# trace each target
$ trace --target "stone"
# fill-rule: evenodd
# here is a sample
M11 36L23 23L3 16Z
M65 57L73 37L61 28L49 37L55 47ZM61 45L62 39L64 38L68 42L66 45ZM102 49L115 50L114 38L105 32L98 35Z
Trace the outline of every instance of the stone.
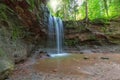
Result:
M89 57L85 56L84 58L85 60L89 59Z
M101 57L101 59L105 60L109 60L109 58L107 57Z
M93 53L91 50L81 50L80 53L82 54L86 53L90 54Z
M58 70L56 69L54 69L53 72L58 72Z
M8 78L8 76L14 68L14 65L12 61L8 59L4 58L0 58L0 80L2 80L6 78L7 76Z

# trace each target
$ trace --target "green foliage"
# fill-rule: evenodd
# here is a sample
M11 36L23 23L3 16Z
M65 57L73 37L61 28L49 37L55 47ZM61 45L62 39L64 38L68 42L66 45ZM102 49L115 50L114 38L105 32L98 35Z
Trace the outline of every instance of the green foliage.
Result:
M63 43L67 46L74 46L79 43L78 39L72 39L71 40L67 40Z
M0 49L0 57L1 57L5 56L5 53L1 47Z
M96 18L90 21L93 22L91 23L102 25L110 23L109 22L109 20L104 18Z
M13 11L5 5L4 4L0 4L0 21L1 23L0 23L2 26L0 27L5 26L4 28L6 29L3 29L3 32L1 32L5 37L7 33L8 32L10 32L8 34L12 36L10 37L14 40L15 40L22 37L24 35L22 34L23 32L21 29L21 25L20 27L18 21L15 17L17 16L12 16L16 14L14 13L10 13ZM30 4L34 4L31 2L34 0L30 0L28 1L32 3ZM3 53L2 49L0 49L0 52ZM2 23L3 21L5 23ZM8 29L9 31L7 31Z
M89 14L89 19L93 20L93 19L97 18L101 18L104 14L105 13L102 13L101 5L100 4L100 0L89 0L88 4L89 2L88 7L89 5L88 9L89 7L88 11L89 9L88 14L89 12L88 16Z
M120 13L117 12L120 12L120 0L89 0L87 1L88 3L88 16L90 20L99 19L105 19L109 20L114 18L115 17L119 17L120 15ZM85 5L86 7L85 1L87 0L60 0L60 4L56 6L58 7L57 8L55 12L54 12L52 8L54 8L50 6L51 4L49 3L49 8L51 12L54 16L60 17L64 20L77 20L84 19L86 15L85 10L86 10ZM80 2L77 1L84 1L80 3ZM52 1L54 0L50 0ZM55 0L57 1L59 0Z
M107 28L106 27L102 27L102 30L105 34L107 30Z
M12 28L12 39L15 40L21 38L23 36L22 33L23 32L20 28L20 25L18 28L15 24Z
M34 0L26 0L27 2L30 6L30 10L33 10L35 8L35 4Z
M0 5L0 20L7 20L7 16L5 12L7 7L5 5L1 4Z

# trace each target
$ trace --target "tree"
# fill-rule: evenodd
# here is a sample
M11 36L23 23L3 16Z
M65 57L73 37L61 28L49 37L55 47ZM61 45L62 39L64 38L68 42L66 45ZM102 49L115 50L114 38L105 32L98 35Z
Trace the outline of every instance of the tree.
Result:
M118 13L120 10L120 0L80 0L81 2L80 4L82 5L79 5L78 0L61 0L62 2L60 4L58 12L54 13L54 12L52 13L59 16L57 17L60 17L64 20L74 20L78 19L79 16L79 19L86 19L87 22L89 18L89 20L100 19L110 19L116 16L117 17L119 17L120 15L120 13Z
M88 0L86 0L85 3L85 7L86 17L85 18L87 24L89 20L88 15Z
M105 9L106 11L106 15L109 16L108 9L107 0L103 0Z

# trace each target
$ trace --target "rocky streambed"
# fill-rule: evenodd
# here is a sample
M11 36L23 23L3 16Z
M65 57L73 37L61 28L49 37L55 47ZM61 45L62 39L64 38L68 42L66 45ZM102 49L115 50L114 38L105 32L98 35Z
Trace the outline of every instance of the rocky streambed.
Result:
M38 54L35 56L30 57L28 60L22 63L16 65L14 72L13 71L12 75L9 75L8 79L5 80L120 80L120 75L119 77L120 69L120 51L119 53L120 47L118 46L111 46L111 48L106 46L104 47L100 47L100 46L96 48L93 48L81 47L83 53L81 54L80 50L70 54L69 56L57 57L51 58L46 56L43 53L41 57L38 57ZM94 52L93 50L94 49Z

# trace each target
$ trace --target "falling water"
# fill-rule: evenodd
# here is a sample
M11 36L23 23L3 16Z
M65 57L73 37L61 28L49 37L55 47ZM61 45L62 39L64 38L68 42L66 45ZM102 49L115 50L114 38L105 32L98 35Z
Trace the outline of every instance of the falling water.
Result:
M66 53L63 54L63 41L64 37L63 39L64 35L64 33L63 29L64 31L63 27L63 23L61 19L50 15L49 18L48 34L48 46L49 48L48 52L51 57L55 56L59 56L66 55Z
M63 33L63 27L62 20L60 18L56 18L56 16L54 19L55 23L55 27L56 35L56 39L57 43L56 41L57 46L56 44L57 50L57 54L62 53L62 48L63 46L62 45L63 41L62 43L63 39L63 35L62 37Z
M52 45L56 43L52 41L54 41L54 30L55 32L54 27L54 19L51 14L50 16L49 16L49 20L48 33L48 47L49 49L48 52L52 52L50 51L51 49L50 48L53 48L54 45Z

